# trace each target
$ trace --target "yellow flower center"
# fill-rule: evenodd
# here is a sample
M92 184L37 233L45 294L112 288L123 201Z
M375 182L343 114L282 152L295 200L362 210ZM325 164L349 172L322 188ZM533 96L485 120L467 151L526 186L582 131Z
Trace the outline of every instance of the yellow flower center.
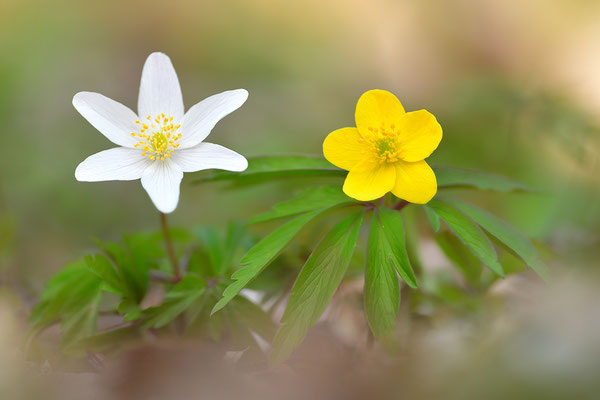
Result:
M384 123L378 128L368 127L369 134L365 136L363 134L363 140L365 140L368 145L369 150L380 164L387 163L396 163L400 158L400 142L398 139L398 133L395 129L395 125L391 124L387 128Z
M131 136L139 138L139 141L133 146L141 148L142 152L141 155L147 157L151 160L163 160L170 158L175 149L179 147L179 143L175 143L181 138L182 134L178 132L180 125L174 125L172 116L168 117L163 113L153 118L149 116L146 117L147 122L136 121L140 128L140 133L132 132Z

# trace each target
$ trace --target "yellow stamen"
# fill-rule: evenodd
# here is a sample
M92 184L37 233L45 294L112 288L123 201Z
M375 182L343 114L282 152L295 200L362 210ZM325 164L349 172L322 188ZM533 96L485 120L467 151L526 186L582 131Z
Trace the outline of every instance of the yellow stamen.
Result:
M141 155L147 157L151 160L164 160L171 157L172 153L178 148L180 144L176 142L183 136L178 130L181 125L173 125L173 116L167 116L163 113L152 116L147 116L146 120L151 121L150 126L137 120L136 123L141 125L139 133L132 132L130 136L137 136L140 140L133 146L142 150Z

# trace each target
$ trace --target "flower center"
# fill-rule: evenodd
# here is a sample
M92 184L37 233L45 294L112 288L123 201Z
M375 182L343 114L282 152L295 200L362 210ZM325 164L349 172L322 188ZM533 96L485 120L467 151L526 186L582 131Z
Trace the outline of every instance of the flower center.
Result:
M369 150L380 163L392 163L397 162L400 158L400 142L398 139L398 133L395 129L394 123L386 127L385 123L384 123L378 128L368 127L369 135L365 136L364 139L369 146Z
M133 146L141 148L142 152L141 155L147 157L151 160L164 160L171 157L171 155L180 144L176 142L181 138L182 134L178 132L180 125L174 125L172 116L168 117L163 113L156 116L153 120L152 116L146 116L147 122L136 121L140 128L140 133L132 132L131 136L139 138L139 141Z

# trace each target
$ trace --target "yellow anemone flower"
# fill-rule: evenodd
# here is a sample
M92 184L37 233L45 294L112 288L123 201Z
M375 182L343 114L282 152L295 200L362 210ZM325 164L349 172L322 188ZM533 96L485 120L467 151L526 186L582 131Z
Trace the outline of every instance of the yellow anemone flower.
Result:
M442 138L442 129L434 116L426 110L422 110L406 113L400 101L392 93L382 90L370 90L363 94L358 101L355 114L356 127L351 127L339 129L329 134L323 144L324 155L327 160L338 167L349 171L342 190L349 196L361 201L376 200L391 191L395 196L412 203L425 204L437 193L437 182L434 172L424 160L436 149Z

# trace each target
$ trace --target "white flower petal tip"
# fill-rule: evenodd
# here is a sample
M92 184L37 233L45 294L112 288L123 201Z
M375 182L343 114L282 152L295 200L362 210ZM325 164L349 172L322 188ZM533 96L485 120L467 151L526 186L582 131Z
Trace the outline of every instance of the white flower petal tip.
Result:
M132 147L135 143L135 139L131 137L130 133L136 129L135 121L137 120L137 115L126 106L98 93L90 92L79 92L73 98L72 103L76 110L93 126L112 142L118 145L126 147Z
M182 94L177 74L169 57L163 53L155 52L147 58L143 68L138 99L138 115L142 118L149 116L153 117L159 114L164 113L175 118L176 121L180 121L184 113L184 108Z
M184 172L193 172L210 169L218 169L239 172L246 170L248 166L248 162L246 158L234 151L223 146L207 142L203 142L191 148L183 149L176 152L173 159Z
M244 89L236 89L218 93L203 100L190 108L185 114L183 118L182 127L186 134L181 143L182 148L190 148L200 143L207 137L218 122L225 117L242 106L246 101L249 95L248 91Z
M167 214L173 212L176 208L178 203L180 191L180 184L183 177L183 172L177 164L171 161L158 161L153 163L150 167L145 170L141 178L142 185L150 197L156 208L161 212Z

